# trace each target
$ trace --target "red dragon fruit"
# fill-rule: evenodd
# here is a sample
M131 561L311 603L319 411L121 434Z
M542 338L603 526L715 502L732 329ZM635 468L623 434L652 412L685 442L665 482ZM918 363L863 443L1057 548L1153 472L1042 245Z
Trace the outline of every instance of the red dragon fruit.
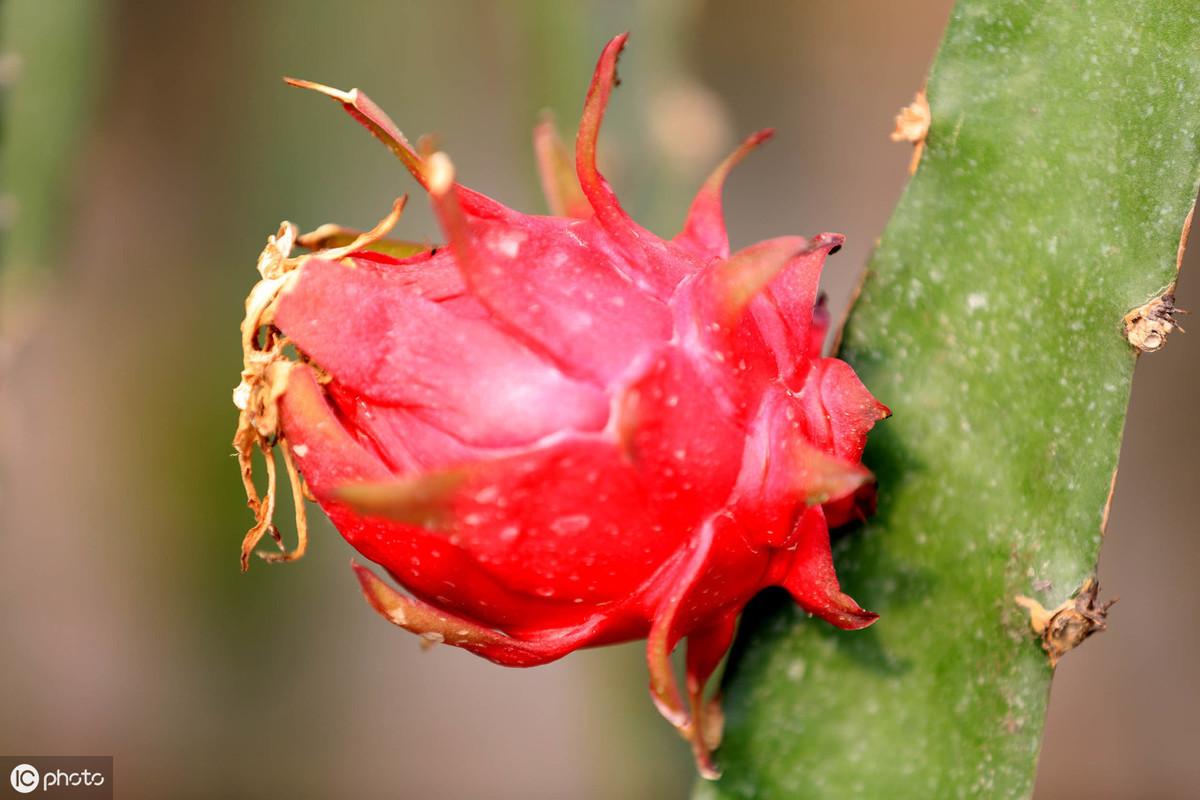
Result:
M242 411L236 443L255 524L243 543L243 566L264 533L281 540L272 522L276 484L273 447L280 446L297 505L298 547L263 555L274 562L295 559L305 550L304 498L316 499L349 543L410 593L404 595L363 566L353 565L368 602L387 619L427 640L459 646L505 666L531 666L555 660L578 648L646 638L652 699L691 744L701 773L713 777L711 730L719 709L704 700L704 685L731 644L737 615L759 589L781 585L807 611L845 629L862 628L876 619L840 590L831 558L828 528L851 519L871 496L870 473L859 463L868 430L889 412L870 395L846 363L819 355L828 321L813 307L821 265L844 241L838 234L770 239L730 255L721 204L722 183L730 169L771 132L756 133L715 170L693 201L682 233L666 241L633 223L596 167L596 143L626 35L604 48L587 95L573 163L548 122L537 128L534 144L554 217L521 214L458 184L446 154L411 146L391 120L362 93L291 81L332 97L394 152L431 197L448 244L431 248L385 239L403 209L403 197L380 225L363 235L328 226L301 238L286 222L264 251L242 329L246 365L234 400ZM668 657L687 636L686 689L680 690ZM266 455L268 492L260 498L251 475L253 449ZM295 243L314 252L293 258Z

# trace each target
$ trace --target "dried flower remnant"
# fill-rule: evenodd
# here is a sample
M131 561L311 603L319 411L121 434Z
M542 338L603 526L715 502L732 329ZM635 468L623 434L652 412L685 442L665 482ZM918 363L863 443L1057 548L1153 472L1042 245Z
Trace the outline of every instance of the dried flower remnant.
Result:
M310 492L348 542L410 593L405 595L362 565L354 568L367 601L384 617L431 643L454 644L505 666L530 666L555 660L578 648L645 638L653 701L691 745L701 774L716 775L710 752L719 735L720 714L704 687L731 643L739 611L764 586L782 586L809 612L842 628L862 628L876 619L841 591L834 571L828 529L862 515L872 501L872 478L860 461L868 430L887 414L843 361L820 356L827 321L813 310L823 261L844 241L838 234L771 239L731 254L722 213L722 184L730 169L770 133L754 134L717 169L694 198L682 233L666 241L633 223L596 167L596 145L625 35L605 47L588 93L573 156L546 119L535 130L535 150L553 216L525 215L460 185L445 153L414 149L391 120L362 93L291 81L331 97L394 152L429 195L447 243L439 248L388 239L404 203L370 233L326 226L304 237L287 224L265 249L243 327L244 372L234 396L241 413L236 443L256 523L243 543L243 562L265 534L274 534L274 447L281 447L299 510ZM267 455L268 493L260 499L251 475L255 449ZM679 687L668 656L687 638L686 687ZM294 241L315 251L293 258ZM294 559L302 545L268 559Z
M1168 336L1175 330L1184 331L1175 318L1176 314L1186 314L1187 312L1175 306L1175 298L1173 293L1165 293L1132 310L1124 317L1123 322L1126 338L1133 347L1140 352L1156 352L1164 347Z
M909 169L911 175L915 173L922 155L931 122L931 112L924 88L915 95L913 102L901 109L895 117L895 127L890 136L891 141L902 142L910 142L915 146Z
M1048 653L1049 665L1053 668L1064 655L1095 633L1107 630L1107 612L1118 600L1114 599L1098 604L1099 583L1090 577L1074 596L1053 609L1047 610L1037 600L1024 596L1017 596L1014 601L1029 612L1031 628L1041 638L1043 649Z

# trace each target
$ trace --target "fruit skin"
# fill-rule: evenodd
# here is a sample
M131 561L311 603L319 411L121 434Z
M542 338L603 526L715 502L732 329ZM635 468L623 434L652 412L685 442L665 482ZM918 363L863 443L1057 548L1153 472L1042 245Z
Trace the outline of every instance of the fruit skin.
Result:
M730 255L721 206L722 183L731 168L771 132L754 134L711 175L692 204L683 232L665 241L630 220L596 166L596 143L625 34L603 50L588 94L576 144L575 171L547 121L534 134L550 204L567 216L526 216L459 185L444 153L417 153L366 95L292 80L333 97L396 153L430 195L449 244L398 258L384 236L403 205L377 230L332 250L308 236L314 254L291 258L293 231L284 227L259 260L264 279L248 299L238 448L258 524L247 537L244 557L271 525L273 486L265 503L254 492L248 452L282 443L294 490L303 485L350 544L412 594L403 595L361 565L353 565L368 601L389 620L432 641L460 646L503 665L532 667L583 647L646 638L652 698L692 745L701 773L714 777L703 687L731 643L737 614L762 587L783 586L804 609L842 628L862 628L877 619L840 591L830 554L829 527L849 521L871 497L870 473L859 463L868 429L888 414L843 361L819 356L828 320L814 306L820 269L844 239L838 234L771 239ZM683 637L688 637L686 705L667 657Z

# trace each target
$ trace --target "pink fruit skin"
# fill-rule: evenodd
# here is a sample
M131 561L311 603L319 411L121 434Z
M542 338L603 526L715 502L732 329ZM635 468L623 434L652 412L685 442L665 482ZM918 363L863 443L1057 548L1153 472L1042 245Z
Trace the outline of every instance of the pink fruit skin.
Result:
M681 234L664 241L631 221L595 165L596 142L625 35L604 48L589 91L576 144L578 195L558 200L571 216L526 216L452 182L442 155L416 155L384 114L358 92L334 94L351 113L396 149L431 195L449 244L402 260L367 249L330 261L318 253L303 259L275 307L273 323L305 359L292 368L280 402L281 435L313 495L348 542L413 595L405 596L359 565L355 567L369 601L394 623L509 666L529 666L554 660L577 648L647 638L653 699L692 744L702 774L715 775L704 730L703 686L730 645L738 613L765 586L784 586L805 610L842 628L862 628L877 619L840 590L831 558L828 527L849 521L873 487L860 460L868 430L888 413L843 361L819 355L828 320L814 311L819 272L842 236L782 237L730 254L721 207L721 185L730 167L771 132L751 136L700 190ZM688 636L686 701L666 656Z

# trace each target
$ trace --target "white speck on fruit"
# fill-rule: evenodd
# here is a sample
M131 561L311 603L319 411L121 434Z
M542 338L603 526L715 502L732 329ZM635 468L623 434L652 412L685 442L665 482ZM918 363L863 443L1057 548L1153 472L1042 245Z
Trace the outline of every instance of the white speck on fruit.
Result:
M553 521L549 526L552 531L561 535L566 535L579 532L587 528L590 523L590 516L580 514L561 517Z
M495 485L490 485L480 490L476 495L474 499L481 504L487 504L495 502L499 495L499 487Z

